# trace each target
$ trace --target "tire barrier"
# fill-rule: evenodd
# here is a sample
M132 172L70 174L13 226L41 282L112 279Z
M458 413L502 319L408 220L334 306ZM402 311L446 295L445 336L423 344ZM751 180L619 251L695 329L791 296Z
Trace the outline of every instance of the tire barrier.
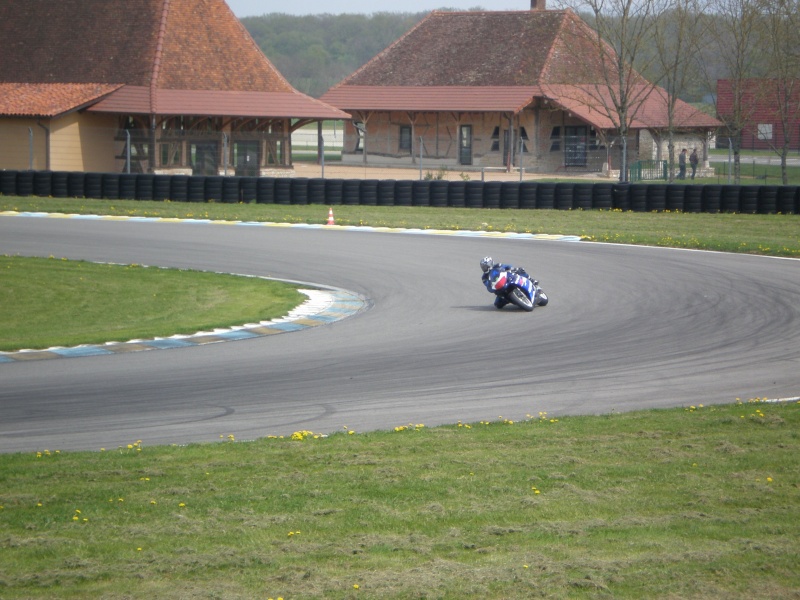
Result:
M102 173L90 173L85 173L84 184L85 198L98 199L102 198Z
M18 172L15 170L2 170L0 173L0 195L16 196L17 195L17 181L16 183Z
M400 180L395 183L395 206L412 206L413 196L413 181L409 180Z
M154 175L150 174L146 174L142 175L138 175L136 181L136 191L137 199L149 201L153 200L153 189Z
M158 174L154 176L153 183L153 200L158 201L170 200L171 184L171 176L167 175ZM219 201L221 197L222 176L220 177L219 185L220 193L213 199Z
M378 198L378 180L370 179L361 181L360 192L360 204L366 206L376 206Z
M741 185L723 185L722 187L720 201L720 211L728 213L733 213L740 212L740 207Z
M68 189L68 196L75 198L81 198L85 197L85 172L69 172L67 181Z
M686 185L680 184L671 184L666 186L665 199L665 209L672 212L685 210L686 194Z
M280 177L275 179L274 186L274 204L287 205L291 204L291 179Z
M600 183L598 184L593 184L593 200L591 208L606 210L612 209L613 205L613 184L607 183Z
M290 178L291 183L290 188L291 198L290 203L296 205L308 205L308 178Z
M555 195L556 183L540 183L537 187L537 208L544 209L555 209Z
M777 200L779 188L778 186L762 186L758 192L757 212L760 214L773 214L777 213Z
M575 208L574 201L574 190L575 184L571 183L557 183L555 186L554 196L555 202L555 208L559 210L571 210Z
M684 193L684 206L683 208L684 212L698 213L702 212L702 203L703 185L692 184L686 185Z
M0 175L0 194L10 196L144 200L186 202L209 202L277 204L307 204L385 206L420 206L474 208L587 210L594 209L644 212L677 211L696 213L800 214L800 186L711 184L578 183L473 181L294 178L107 173L83 172L1 170Z
M187 175L177 175L171 177L170 186L170 200L174 202L188 202L189 200L188 186L190 177Z
M800 212L800 187L794 186L780 186L777 201L777 209L780 214L795 214L796 212Z
M720 212L721 208L722 185L707 185L703 187L702 198L702 211L714 214Z
M647 184L630 184L630 210L637 212L647 212Z
M187 202L197 202L201 203L204 202L205 194L205 183L206 177L201 175L193 175L188 177L187 186Z
M631 210L630 189L630 183L618 183L612 185L612 205L614 209L625 211Z
M208 176L205 178L204 193L204 200L207 202L220 202L222 198L222 176Z
M326 204L326 192L325 194L326 180L323 178L310 178L308 184L308 200L309 204ZM252 178L257 181L258 181L258 178Z
M533 209L537 208L537 182L522 182L519 186L519 208L524 209Z
M342 205L343 189L343 180L339 179L333 179L331 180L326 180L325 191L325 198L328 205Z
M576 183L573 192L573 206L577 209L587 210L593 207L594 184L590 183Z
M652 184L647 186L647 212L662 212L666 210L666 198L667 186L662 184Z
M52 177L52 196L56 198L65 198L69 197L68 184L69 172L59 171L57 172L53 172ZM134 199L135 197L135 188L134 190Z
M102 175L101 183L102 191L102 199L108 199L115 200L119 199L119 189L120 175L115 173L107 173Z
M518 209L520 206L520 185L516 182L503 182L500 191L500 206L504 209Z
M348 179L343 180L342 191L342 204L347 205L358 205L360 202L360 195L361 179Z
M755 214L758 212L759 204L759 188L754 186L742 186L740 192L740 212L747 214Z
M16 178L16 195L25 196L34 196L34 171L18 171Z
M264 178L259 178L257 185L257 203L266 204L272 204L276 203L275 194L275 179L266 177Z
M462 181L451 181L448 183L447 198L448 206L455 208L464 208L466 205L466 181L460 180Z
M430 180L415 180L412 184L412 206L430 206Z
M379 180L377 184L377 205L382 206L395 206L395 190L396 184L394 180Z
M434 207L448 207L448 192L449 182L445 180L432 180L430 183L430 205Z
M465 189L465 205L469 208L483 208L483 189L484 183L481 181L467 181Z
M121 174L119 177L119 198L122 199L132 200L136 199L136 185L137 175L133 174ZM178 201L177 198L174 200Z
M501 208L501 194L502 182L496 181L484 182L483 191L483 208Z
M251 176L244 176L240 178L240 190L239 194L240 202L249 203L254 203L257 199L257 186L258 178Z
M52 195L52 172L48 171L35 171L34 174L33 185L34 195L41 197L47 197Z

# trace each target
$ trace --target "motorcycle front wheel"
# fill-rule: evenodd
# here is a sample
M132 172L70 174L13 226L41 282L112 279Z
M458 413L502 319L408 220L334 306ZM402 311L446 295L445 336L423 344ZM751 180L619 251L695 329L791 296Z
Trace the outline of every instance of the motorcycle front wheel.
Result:
M537 302L537 306L545 306L547 305L549 300L547 296L544 292L540 290L539 292L539 296Z
M534 305L524 292L518 288L514 288L507 296L508 300L520 308L528 312L533 311L534 309Z

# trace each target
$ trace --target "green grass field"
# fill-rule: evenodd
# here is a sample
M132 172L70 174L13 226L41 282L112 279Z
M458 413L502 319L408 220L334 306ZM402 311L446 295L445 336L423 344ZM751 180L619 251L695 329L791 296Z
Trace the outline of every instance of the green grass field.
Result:
M290 437L242 441L231 431L219 431L220 443L148 447L147 431L115 448L63 453L56 447L0 456L0 599L156 598L173 599L462 599L466 598L777 599L800 597L800 402L768 403L765 398L731 398L728 405L687 407L595 416L549 417L547 399L532 402L527 420L514 423L493 412L488 397L485 421L430 428L421 423L399 423L388 431L358 432L344 423L332 436L300 430ZM384 209L336 206L337 224L562 233L615 242L666 245L800 257L800 216L656 214L591 211L490 211L439 209ZM198 316L218 300L241 302L230 318L243 323L241 311L269 312L272 308L246 299L264 296L264 281L191 272L46 259L0 257L0 332L39 315L31 331L15 333L18 346L52 328L46 318L65 319L53 307L88 301L85 288L112 298L130 283L132 322L146 321L192 296L192 311L183 306L179 316ZM0 209L293 222L325 222L327 206L209 205L0 197ZM35 307L17 307L24 293L45 293L54 284L58 299ZM297 300L296 291L282 287L278 313ZM156 325L175 333L177 313ZM117 310L104 311L112 324L121 320Z

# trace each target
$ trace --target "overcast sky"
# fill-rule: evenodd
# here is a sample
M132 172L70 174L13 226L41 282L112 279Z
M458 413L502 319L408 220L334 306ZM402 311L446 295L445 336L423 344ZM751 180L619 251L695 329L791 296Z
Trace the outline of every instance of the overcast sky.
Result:
M296 3L274 0L225 0L237 17L259 16L272 13L282 13L296 15L321 14L372 14L378 12L391 12L414 13L431 11L443 7L464 10L480 8L486 10L526 10L530 8L530 0L409 0L385 3L371 0L302 0Z

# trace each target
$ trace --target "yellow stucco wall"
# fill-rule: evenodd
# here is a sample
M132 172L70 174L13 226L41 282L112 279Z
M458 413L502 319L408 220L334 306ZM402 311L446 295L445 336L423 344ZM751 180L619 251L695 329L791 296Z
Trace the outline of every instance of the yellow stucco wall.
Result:
M113 172L118 171L115 160L115 153L120 151L124 144L113 141L116 134L116 119L112 116L95 115L84 113L73 113L57 119L16 118L0 117L0 169L27 170L78 171ZM49 162L48 157L48 135L49 139Z

